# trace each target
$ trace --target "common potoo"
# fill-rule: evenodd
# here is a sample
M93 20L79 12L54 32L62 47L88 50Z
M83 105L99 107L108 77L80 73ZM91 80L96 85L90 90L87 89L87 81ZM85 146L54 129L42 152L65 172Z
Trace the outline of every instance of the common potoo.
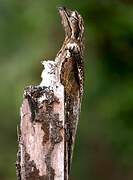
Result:
M73 96L80 96L80 99L82 99L84 82L84 65L83 61L84 49L84 36L83 38L84 30L84 25L83 20L80 14L76 11L72 11L64 7L58 7L59 11L62 18L62 22L65 32L65 40L61 49L57 55L56 60L58 64L59 67L60 65L60 70L62 71L61 76L61 82L65 87L66 91ZM78 92L78 88L79 90L79 95Z
M83 93L84 79L84 66L83 62L84 46L84 36L83 38L84 30L84 25L83 20L80 14L76 11L72 11L62 6L58 8L60 14L62 18L62 22L65 32L65 39L61 49L57 55L56 58L57 68L58 72L57 72L60 76L59 81L64 85L65 97L65 147L64 151L66 160L64 160L66 174L67 176L70 172L70 166L71 164L75 138L78 121L80 109L81 102ZM65 180L69 179L65 176Z

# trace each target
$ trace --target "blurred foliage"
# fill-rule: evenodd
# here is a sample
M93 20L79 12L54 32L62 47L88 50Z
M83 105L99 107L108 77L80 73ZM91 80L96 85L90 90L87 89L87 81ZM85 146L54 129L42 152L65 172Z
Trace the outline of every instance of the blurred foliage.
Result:
M56 8L59 5L63 5L69 8L78 10L83 16L85 24L85 37L86 41L85 64L86 75L85 84L85 89L75 148L71 176L71 180L91 179L92 180L129 180L133 179L133 145L132 141L133 137L133 46L133 5L131 0L83 0L85 1L77 0L70 1L64 0L49 1L43 0L25 0L21 1L15 0L0 0L0 80L1 84L0 91L0 112L1 116L0 131L0 180L12 180L16 179L15 166L17 147L16 125L20 123L19 110L22 103L23 87L30 85L38 85L41 80L40 76L42 69L41 61L45 59L54 59L61 46L64 39L64 33L61 24L61 20Z

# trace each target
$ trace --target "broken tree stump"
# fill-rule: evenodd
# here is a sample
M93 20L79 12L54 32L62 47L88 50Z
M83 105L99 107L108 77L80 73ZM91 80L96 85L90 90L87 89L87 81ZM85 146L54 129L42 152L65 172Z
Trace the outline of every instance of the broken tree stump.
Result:
M83 31L84 31L82 18L77 11L71 11L63 7L58 7L59 11L61 15L66 34L65 40L61 49L57 55L55 61L43 61L44 69L42 73L42 83L38 86L29 86L24 89L23 103L21 109L21 113L20 132L18 132L18 149L16 166L17 168L17 174L18 180L68 180L69 178L71 164L75 138L79 116L80 109L83 91L84 74L83 69Z

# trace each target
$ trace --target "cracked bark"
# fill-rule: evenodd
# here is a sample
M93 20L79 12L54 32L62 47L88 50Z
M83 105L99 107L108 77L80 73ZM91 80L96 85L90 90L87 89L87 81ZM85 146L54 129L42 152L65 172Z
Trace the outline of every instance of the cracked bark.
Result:
M64 179L64 161L63 163L64 157L64 131L63 127L64 121L64 97L63 85L56 87L56 92L52 88L54 87L44 87L46 86L40 87L41 86L35 87L28 87L24 89L24 98L23 103L21 109L21 120L19 138L19 148L17 158L17 168L18 174L17 172L18 179L27 180L54 180L58 179L60 180Z
M43 64L45 68L42 73L42 83L38 86L29 86L24 89L23 102L20 113L21 115L20 129L18 132L18 149L16 165L17 171L17 176L18 180L68 180L69 178L71 164L75 138L79 115L81 103L80 89L77 81L73 78L77 73L73 67L75 55L75 51L65 48L63 44L61 51L57 55L55 61L44 61ZM81 47L79 52L78 50L78 56L80 59L80 54L83 54ZM72 49L75 45L75 50L76 48L75 43L72 42ZM80 46L80 42L78 42L78 49ZM69 41L69 47L71 44ZM73 76L72 79L69 77Z

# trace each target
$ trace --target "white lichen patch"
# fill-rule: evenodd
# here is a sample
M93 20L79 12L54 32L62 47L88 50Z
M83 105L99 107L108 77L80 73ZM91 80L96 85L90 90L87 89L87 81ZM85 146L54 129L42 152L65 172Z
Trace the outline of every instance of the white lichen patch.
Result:
M44 92L43 97L42 95L39 99L38 97L38 102L40 105L41 106L44 101L47 100L45 93Z
M55 72L56 62L52 61L43 61L42 64L44 65L44 69L41 75L42 81L40 84L40 86L43 86L47 87L52 86L55 84L56 80Z

